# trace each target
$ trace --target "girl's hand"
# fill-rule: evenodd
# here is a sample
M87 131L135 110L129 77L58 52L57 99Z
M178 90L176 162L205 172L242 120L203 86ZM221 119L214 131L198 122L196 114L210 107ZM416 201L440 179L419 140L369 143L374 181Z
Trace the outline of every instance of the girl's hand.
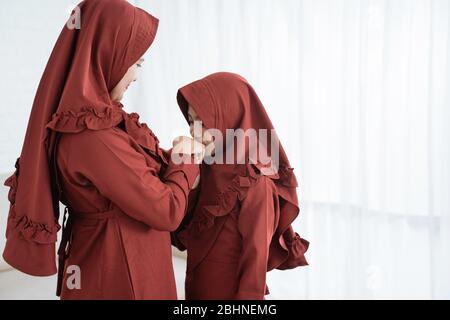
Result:
M199 164L202 162L205 155L205 146L201 143L197 141L190 137L183 136L179 136L173 140L173 148L172 153L185 154L190 155L194 155L195 163Z

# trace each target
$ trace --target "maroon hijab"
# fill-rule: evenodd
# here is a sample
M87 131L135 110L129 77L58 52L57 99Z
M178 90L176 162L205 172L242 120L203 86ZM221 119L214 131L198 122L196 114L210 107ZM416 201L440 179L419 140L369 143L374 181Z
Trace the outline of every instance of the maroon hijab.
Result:
M109 93L121 80L129 68L145 53L152 43L157 32L158 20L154 17L124 0L85 0L79 4L81 23L81 29L64 27L53 50L39 85L34 101L20 158L16 161L16 172L4 183L11 188L8 197L11 203L6 234L7 240L3 255L4 259L12 266L28 274L40 276L48 276L56 273L55 255L55 243L57 238L59 211L59 194L55 182L53 157L60 132L80 132L87 129L98 130L113 127L124 121L126 130L144 147L150 152L161 155L157 140L145 124L139 124L137 114L128 114L122 110L122 104L111 101Z
M299 213L299 207L296 189L298 186L296 178L287 156L280 142L278 146L279 153L278 162L279 166L270 165L267 158L262 159L260 153L254 154L250 152L247 143L242 153L245 159L243 164L203 164L209 167L206 175L202 175L201 186L205 186L200 193L213 201L206 209L212 216L223 216L233 208L235 198L245 196L245 191L255 180L263 174L271 178L275 183L280 200L280 216L275 233L272 240L269 254L268 269L288 269L307 264L304 254L308 248L309 242L301 238L293 229L291 224L297 217ZM192 83L180 89L178 93L178 103L186 119L188 119L188 105L192 107L202 121L204 126L209 129L214 128L219 130L225 138L227 129L255 129L260 146L266 150L261 154L273 155L270 141L274 128L262 104L253 88L244 78L235 74L222 72L210 75L205 78ZM223 155L232 152L237 159L237 148L231 148L226 140L223 144ZM259 133L259 129L266 129L267 135L267 142Z

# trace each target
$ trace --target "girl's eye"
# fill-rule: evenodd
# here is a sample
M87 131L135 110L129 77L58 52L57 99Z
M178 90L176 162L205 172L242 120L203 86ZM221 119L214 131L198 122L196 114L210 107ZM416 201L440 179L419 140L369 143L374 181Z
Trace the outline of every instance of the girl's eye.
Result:
M138 63L137 66L139 68L143 67L141 66L143 65Z

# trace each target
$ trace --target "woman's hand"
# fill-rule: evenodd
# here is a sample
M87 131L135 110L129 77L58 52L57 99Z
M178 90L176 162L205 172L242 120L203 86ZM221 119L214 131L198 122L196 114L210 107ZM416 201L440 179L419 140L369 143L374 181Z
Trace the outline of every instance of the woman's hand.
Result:
M183 136L179 136L173 140L173 144L172 155L174 154L190 155L188 156L194 155L194 164L201 164L205 155L205 146L201 143L197 141L190 137ZM194 189L198 187L200 180L200 174L195 181L191 189Z
M194 163L199 164L202 162L205 155L205 146L201 143L197 141L190 137L184 136L179 136L173 140L173 146L172 153L187 155L194 155Z

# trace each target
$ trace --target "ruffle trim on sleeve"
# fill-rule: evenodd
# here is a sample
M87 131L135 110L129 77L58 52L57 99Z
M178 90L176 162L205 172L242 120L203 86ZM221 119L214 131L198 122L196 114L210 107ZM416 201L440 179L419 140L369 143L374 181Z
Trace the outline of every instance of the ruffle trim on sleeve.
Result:
M268 270L277 269L281 270L292 269L300 266L304 266L308 265L305 254L308 249L309 245L308 241L300 237L300 235L293 230L292 224L299 214L299 207L295 187L280 187L278 191L278 196L286 202L280 210L280 218L278 222L278 226L276 232L273 237L272 244L269 256Z
M292 269L300 266L304 266L308 265L305 254L309 246L309 242L301 237L298 233L295 233L291 225L298 215L299 211L297 196L295 190L298 186L298 182L294 173L294 168L287 166L281 166L274 175L266 175L273 180L278 186L279 197L283 198L290 205L285 205L280 214L280 218L277 233L274 235L275 245L269 254L269 270L276 268L280 270ZM259 163L255 165L259 174L266 172L272 172L265 166Z
M286 245L287 252L288 254L286 260L279 265L277 269L281 270L292 269L301 266L305 266L309 264L306 259L305 254L309 247L309 242L301 237L297 232L295 235L292 239L285 241Z

